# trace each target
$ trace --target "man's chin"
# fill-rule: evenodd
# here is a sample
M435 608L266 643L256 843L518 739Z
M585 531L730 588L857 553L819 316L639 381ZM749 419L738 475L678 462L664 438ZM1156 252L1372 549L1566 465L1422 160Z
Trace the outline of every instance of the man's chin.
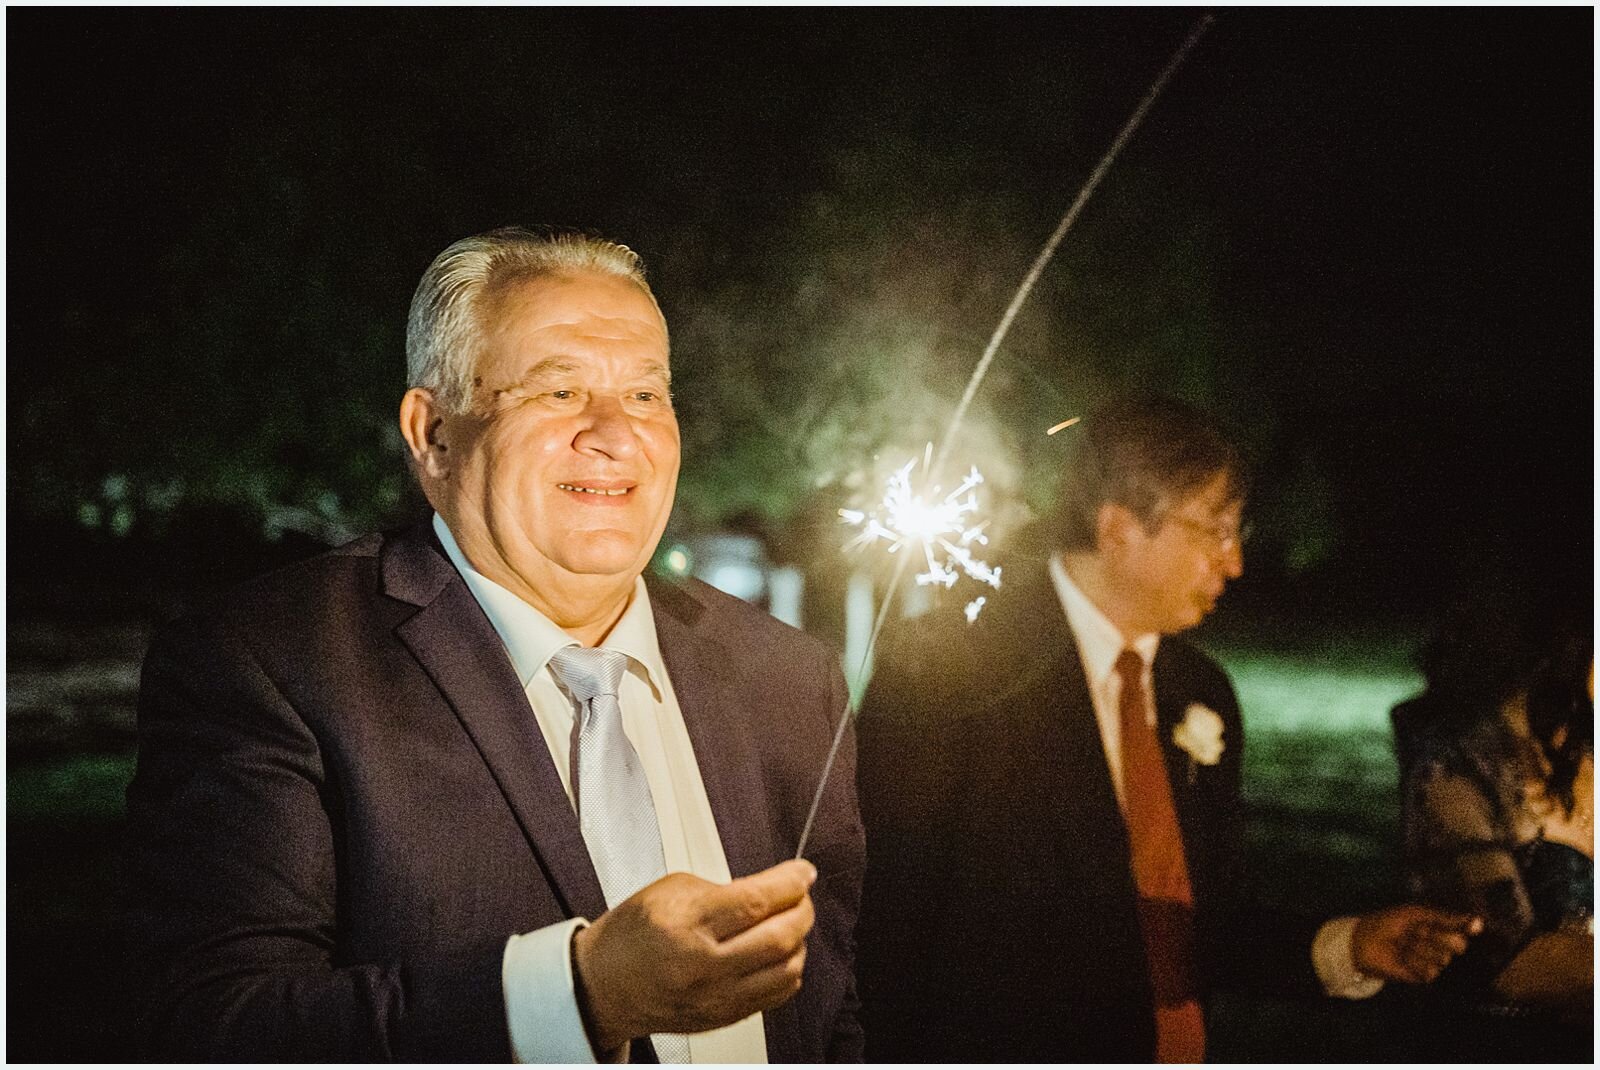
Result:
M651 555L635 540L619 536L610 537L597 533L592 535L585 533L583 545L570 548L557 563L568 572L578 576L601 578L631 579L642 572Z
M1174 635L1187 631L1197 626L1208 616L1213 605L1203 603L1185 607L1179 610L1176 606L1162 627L1157 629L1161 634Z

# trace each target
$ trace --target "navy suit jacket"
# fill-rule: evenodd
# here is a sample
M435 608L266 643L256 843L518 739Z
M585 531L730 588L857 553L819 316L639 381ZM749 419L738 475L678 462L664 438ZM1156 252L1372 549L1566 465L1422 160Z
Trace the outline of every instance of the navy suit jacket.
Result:
M508 936L606 909L576 818L500 639L425 524L397 535L371 536L253 582L158 633L146 661L140 699L138 771L129 792L129 931L146 990L140 1025L150 1055L173 1060L507 1060L511 1057L499 970ZM824 645L697 581L650 587L661 652L681 707L733 877L751 874L791 857L846 695L836 657ZM816 915L800 994L764 1016L769 1057L778 1062L859 1059L861 1046L852 969L864 847L855 796L852 747L845 747L813 831Z
M860 932L860 975L872 1061L1150 1061L1154 1051L1153 1005L1136 905L1127 832L1113 787L1079 652L1042 560L1007 565L1007 585L970 629L955 613L907 623L886 645L860 718L862 808L873 847ZM1314 992L1309 922L1251 909L1244 891L1240 783L1242 739L1238 702L1226 675L1210 658L1181 640L1163 639L1153 667L1158 724L1196 901L1197 964L1203 989L1241 984L1290 992ZM1171 741L1174 728L1194 701L1208 706L1223 718L1225 749L1216 765L1199 764Z

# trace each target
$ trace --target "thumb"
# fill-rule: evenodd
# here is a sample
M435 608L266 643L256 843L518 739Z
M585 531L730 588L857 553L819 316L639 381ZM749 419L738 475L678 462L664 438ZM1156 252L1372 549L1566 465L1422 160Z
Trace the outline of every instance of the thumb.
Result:
M795 859L709 890L702 901L702 922L716 940L722 941L747 929L768 917L794 906L802 900L816 879L817 871L811 863L802 859Z

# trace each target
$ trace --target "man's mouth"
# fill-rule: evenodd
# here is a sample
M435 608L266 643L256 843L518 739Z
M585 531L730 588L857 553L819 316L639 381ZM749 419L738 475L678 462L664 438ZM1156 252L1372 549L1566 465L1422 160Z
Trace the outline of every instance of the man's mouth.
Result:
M592 486L564 483L557 483L558 488L568 491L611 497L622 496L628 494L632 488L631 486Z

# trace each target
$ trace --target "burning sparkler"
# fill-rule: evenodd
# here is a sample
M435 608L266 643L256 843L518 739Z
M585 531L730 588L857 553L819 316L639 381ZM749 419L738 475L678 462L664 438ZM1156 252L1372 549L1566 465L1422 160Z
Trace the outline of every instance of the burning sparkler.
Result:
M937 485L920 494L913 488L912 473L917 463L913 458L891 476L879 509L875 511L840 509L840 519L863 530L850 544L850 548L860 548L886 541L889 553L921 551L926 568L914 576L917 585L936 585L950 590L963 575L996 589L1000 588L1002 569L976 557L973 547L987 545L987 519L981 519L977 489L985 480L975 465L956 488L943 496ZM982 599L967 607L968 622L974 621L982 604ZM932 453L930 442L926 456Z

